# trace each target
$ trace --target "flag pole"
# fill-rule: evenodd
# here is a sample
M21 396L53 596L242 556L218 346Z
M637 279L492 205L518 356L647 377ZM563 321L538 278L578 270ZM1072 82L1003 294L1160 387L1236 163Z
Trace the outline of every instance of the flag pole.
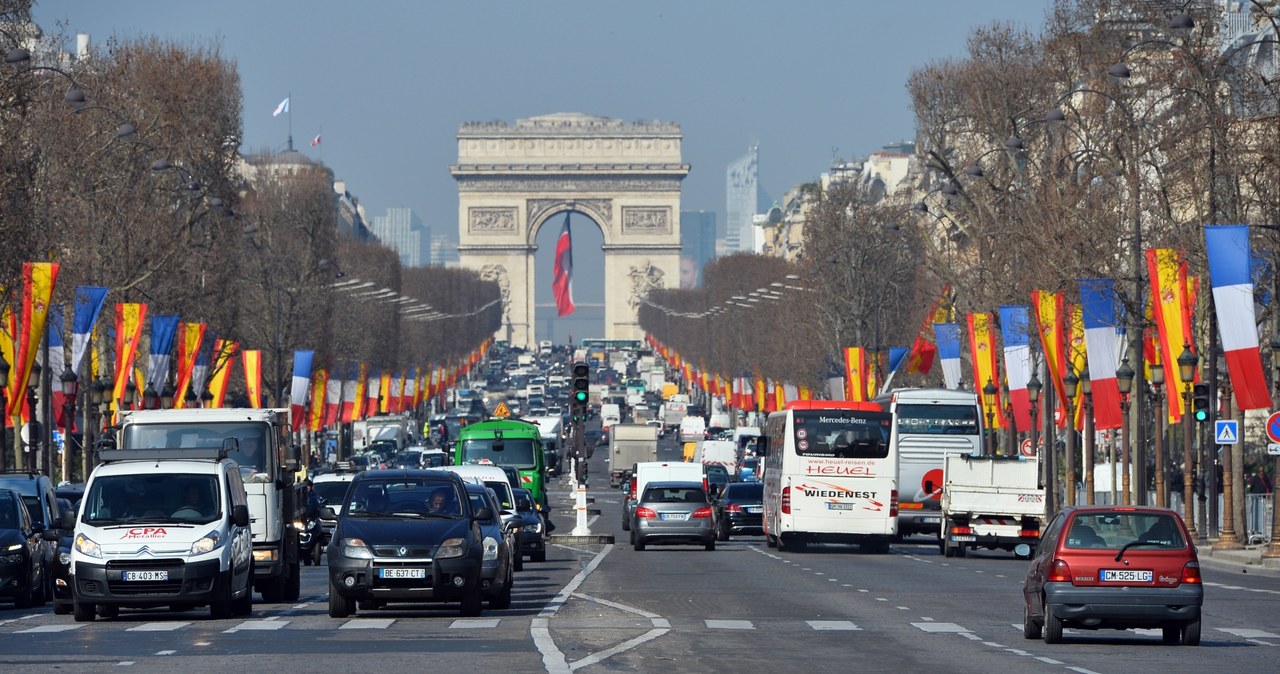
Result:
M293 145L292 130L292 108L291 101L292 95L290 90L286 99L290 103L286 111L288 118L288 129L287 148L290 152L294 149Z

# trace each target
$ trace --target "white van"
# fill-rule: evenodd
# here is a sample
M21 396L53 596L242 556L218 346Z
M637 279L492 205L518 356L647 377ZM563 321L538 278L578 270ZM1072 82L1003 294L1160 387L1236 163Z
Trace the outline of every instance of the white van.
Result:
M619 405L610 403L601 404L600 413L603 429L607 430L612 426L621 422L620 411Z
M703 417L695 415L686 415L680 423L679 434L679 438L681 442L703 441L706 437L706 426Z
M252 542L248 504L240 468L226 457L226 449L154 449L103 451L103 462L91 473L81 504L71 552L73 609L76 622L94 621L96 615L115 618L121 608L177 607L207 605L213 618L251 615Z
M718 465L724 467L727 473L732 476L737 475L738 469L738 452L736 443L731 440L708 440L700 443L699 452L696 462L704 466L711 465Z
M514 514L516 509L514 494L506 473L503 469L495 465L473 464L445 466L444 469L458 474L466 481L477 484L482 484L493 489L497 496L503 511L504 519L510 514Z

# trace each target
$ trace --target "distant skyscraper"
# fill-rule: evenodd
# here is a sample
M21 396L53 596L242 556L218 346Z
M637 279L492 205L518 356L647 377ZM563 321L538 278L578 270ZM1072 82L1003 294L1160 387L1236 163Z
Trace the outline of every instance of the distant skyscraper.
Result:
M412 210L406 207L387 208L386 215L374 217L371 229L380 242L398 252L403 267L426 266L430 261L430 232Z
M728 166L726 176L725 245L726 252L751 251L754 243L753 217L758 211L758 147L753 145L746 154Z
M436 266L457 267L459 263L459 257L457 241L445 234L436 234L431 236L430 243L430 264Z
M701 285L701 272L706 263L714 259L716 252L716 215L714 211L681 211L680 216L681 246L681 287L697 287ZM687 276L685 265L691 265L691 273Z

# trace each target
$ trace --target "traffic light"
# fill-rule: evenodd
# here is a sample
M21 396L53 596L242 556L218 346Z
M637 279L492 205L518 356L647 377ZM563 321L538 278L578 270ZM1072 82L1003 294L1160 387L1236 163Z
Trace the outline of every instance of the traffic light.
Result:
M1194 384L1193 389L1192 404L1194 420L1198 422L1206 422L1209 418L1209 386L1206 384Z
M579 361L572 364L572 383L571 404L582 406L584 410L589 400L590 372L590 368L587 363Z

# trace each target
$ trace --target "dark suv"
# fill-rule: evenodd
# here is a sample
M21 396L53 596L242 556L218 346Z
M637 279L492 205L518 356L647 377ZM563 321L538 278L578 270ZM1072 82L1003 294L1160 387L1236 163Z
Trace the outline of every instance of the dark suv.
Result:
M19 609L43 605L49 597L50 564L42 553L57 536L55 532L45 530L44 526L33 519L18 493L11 489L0 488L0 599L11 599Z
M47 570L54 566L57 553L57 535L71 535L74 521L64 522L58 505L54 485L50 478L42 474L31 472L15 472L0 473L0 488L8 488L18 493L25 504L33 522L38 524L45 530L55 532L40 547L41 562ZM53 574L47 574L45 580L47 585L42 596L52 599L54 595ZM63 524L70 524L70 527L63 528Z
M1178 513L1165 508L1116 506L1083 506L1063 508L1048 525L1024 581L1024 636L1028 639L1040 638L1042 630L1045 641L1052 644L1063 640L1063 626L1090 630L1105 629L1160 628L1165 644L1199 645L1201 634L1202 583L1196 550Z
M430 470L386 470L360 473L353 479L340 513L326 507L324 516L336 519L335 530L327 551L329 578L329 616L343 619L360 609L381 608L390 603L460 602L463 616L480 615L483 598L480 584L484 545L480 522L499 517L487 508L473 509L464 481L456 473Z

